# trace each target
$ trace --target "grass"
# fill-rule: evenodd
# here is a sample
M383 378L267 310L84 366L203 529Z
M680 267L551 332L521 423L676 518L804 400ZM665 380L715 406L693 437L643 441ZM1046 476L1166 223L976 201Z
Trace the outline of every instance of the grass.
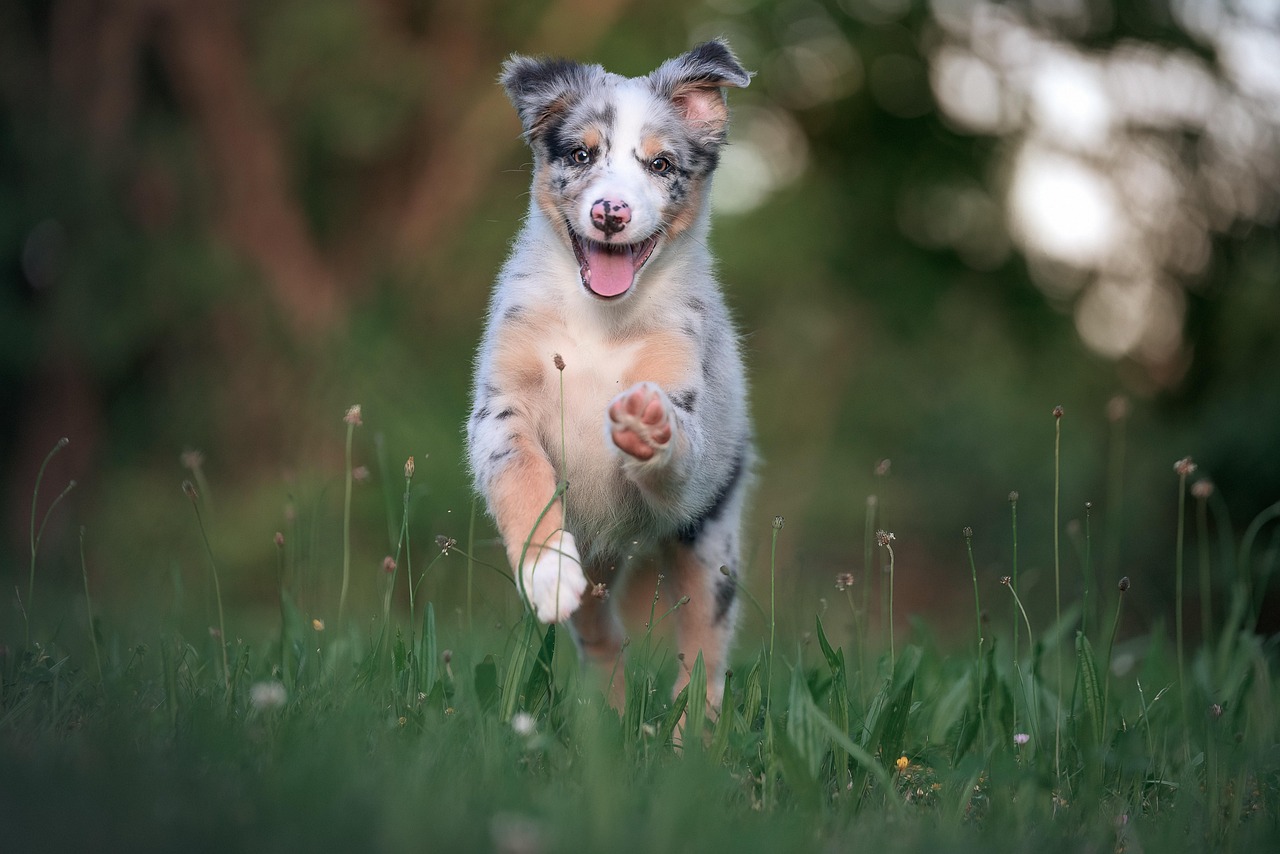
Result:
M700 657L692 663L689 687L672 698L678 661L653 631L680 603L660 615L657 589L648 623L612 676L625 686L626 713L610 710L598 679L580 672L567 633L525 617L505 628L460 611L458 621L438 622L431 600L403 616L380 592L374 616L343 600L348 618L328 627L304 619L291 586L282 534L276 538L280 600L278 620L229 636L219 602L220 636L159 616L141 629L109 624L100 611L76 621L70 598L41 594L42 621L29 622L0 651L0 804L6 850L161 849L190 844L213 850L440 850L779 851L880 847L890 850L1274 850L1280 839L1280 734L1275 649L1252 631L1277 549L1252 553L1262 527L1280 515L1279 504L1250 524L1242 546L1223 545L1233 596L1214 634L1170 657L1164 635L1124 636L1120 600L1144 595L1124 579L1104 638L1088 636L1079 603L1054 602L1063 618L1037 636L1013 579L1004 579L1018 607L1012 621L984 628L975 566L1007 554L1007 545L965 529L965 554L975 587L976 656L940 647L918 629L901 644L857 644L856 656L815 617L810 641L776 634L772 555L767 640L742 639L718 718L702 714L707 674ZM477 553L470 521L465 550L444 537L418 573L403 559L411 594L431 570L465 572L486 567L516 582ZM849 577L842 580L858 636L867 637L865 588L858 611ZM408 545L410 464L397 532ZM197 509L197 523L216 582L217 564ZM384 583L394 587L398 561L390 558ZM32 568L25 602L31 602L38 577ZM81 558L86 605L91 583ZM231 610L231 626L252 624Z

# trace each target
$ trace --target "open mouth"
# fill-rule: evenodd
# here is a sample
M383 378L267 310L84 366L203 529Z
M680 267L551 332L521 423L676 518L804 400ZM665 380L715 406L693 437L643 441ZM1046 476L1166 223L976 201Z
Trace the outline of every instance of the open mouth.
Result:
M647 262L657 243L657 234L639 242L630 244L605 244L580 236L570 225L568 229L576 258L579 262L582 285L597 296L606 299L619 297L629 291L640 268Z

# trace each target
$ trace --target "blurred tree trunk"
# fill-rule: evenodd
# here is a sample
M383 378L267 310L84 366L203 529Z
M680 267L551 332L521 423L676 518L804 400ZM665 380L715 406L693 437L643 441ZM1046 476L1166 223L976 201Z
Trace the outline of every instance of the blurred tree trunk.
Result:
M252 84L247 53L236 16L239 5L231 1L172 0L161 7L161 34L157 45L176 92L204 144L221 194L220 228L263 272L272 298L297 337L304 340L319 337L342 321L343 297L339 282L313 242L306 219L290 188L279 135Z

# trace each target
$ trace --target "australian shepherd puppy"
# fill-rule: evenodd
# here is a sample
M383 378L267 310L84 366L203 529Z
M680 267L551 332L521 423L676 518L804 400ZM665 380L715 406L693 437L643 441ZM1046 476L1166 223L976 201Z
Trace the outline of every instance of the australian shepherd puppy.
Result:
M708 247L710 183L727 127L726 88L747 86L751 78L724 43L712 40L666 62L646 77L625 78L595 65L513 56L504 65L501 82L518 112L534 160L531 199L522 228L495 285L478 359L468 434L469 457L477 488L485 497L528 605L542 622L569 621L581 654L608 669L622 650L623 631L606 591L631 564L656 560L672 598L687 598L675 611L683 686L699 652L708 674L708 703L718 708L736 613L741 517L754 457L740 344L716 279Z

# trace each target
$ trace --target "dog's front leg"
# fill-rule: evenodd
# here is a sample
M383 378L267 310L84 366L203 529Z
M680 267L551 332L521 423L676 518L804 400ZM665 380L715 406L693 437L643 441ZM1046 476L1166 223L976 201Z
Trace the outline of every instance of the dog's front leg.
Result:
M545 451L517 424L513 423L488 432L482 423L473 439L473 454L479 457L479 478L506 548L511 565L517 572L523 592L536 617L543 622L559 622L568 618L578 607L588 584L573 537L563 526L563 496L556 496L556 474ZM507 416L514 423L518 418Z
M620 457L624 473L656 504L669 506L679 504L688 478L689 434L677 420L676 408L664 390L655 383L644 381L636 384L612 400L607 411L609 436Z

